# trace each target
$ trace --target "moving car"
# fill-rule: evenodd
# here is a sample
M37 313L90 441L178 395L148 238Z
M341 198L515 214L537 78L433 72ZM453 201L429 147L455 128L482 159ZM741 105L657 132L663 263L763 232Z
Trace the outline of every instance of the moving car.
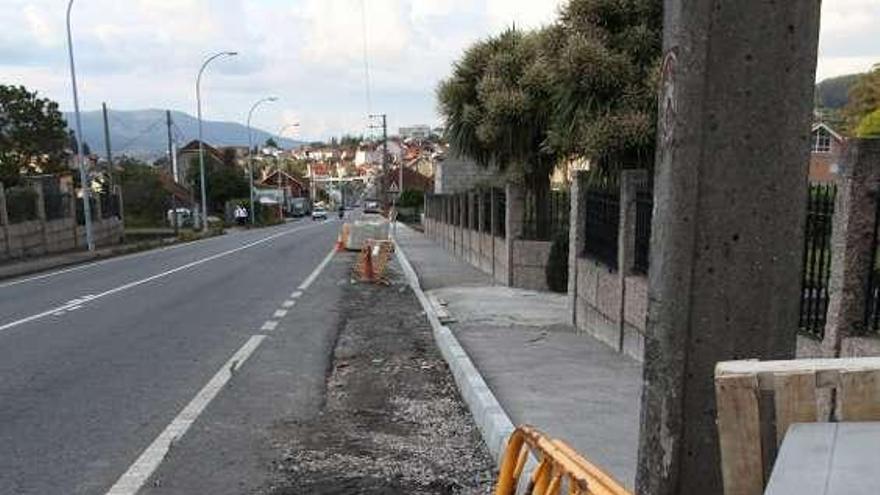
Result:
M316 207L312 212L312 216L311 214L313 220L326 220L327 218L327 213L326 209L320 207Z
M378 200L366 200L364 204L364 213L369 214L381 214L381 209L380 204Z

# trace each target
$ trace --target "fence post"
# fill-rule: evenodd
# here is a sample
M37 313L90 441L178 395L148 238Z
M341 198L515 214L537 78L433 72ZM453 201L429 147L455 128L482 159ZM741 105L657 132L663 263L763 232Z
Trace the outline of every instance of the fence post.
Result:
M821 2L691 2L684 0L664 0L663 57L659 69L659 107L654 189L655 213L651 242L648 311L636 493L651 495L723 493L713 376L718 361L751 358L765 360L794 358L799 310L810 128L813 102Z
M5 185L0 181L0 226L3 230L4 241L6 249L6 256L11 258L11 248L9 240L9 223L8 212L6 204Z
M619 333L618 344L618 351L624 353L625 328L626 324L625 316L626 302L626 277L632 273L635 262L635 255L637 211L637 194L639 184L647 181L647 170L622 170L620 177L620 184L618 244L618 270L619 303L618 326Z
M876 226L880 196L880 139L852 139L847 144L832 223L829 299L822 349L825 357L840 357L842 341L847 337L861 334L867 325L866 318L867 301L871 290L871 274L873 270Z
M577 331L578 276L578 258L584 247L585 226L584 221L585 209L584 193L588 172L584 170L575 170L573 174L570 192L569 242L568 268L569 272L568 283L568 297L571 314L571 323Z
M45 198L44 184L42 180L36 180L31 182L30 186L36 192L36 208L37 218L40 224L43 249L44 254L49 254L49 242L48 235L47 216Z
M514 254L514 242L522 237L523 227L523 217L525 205L525 191L522 185L509 183L505 187L506 201L506 250L508 274L507 279L507 285L511 287L514 286L515 277Z

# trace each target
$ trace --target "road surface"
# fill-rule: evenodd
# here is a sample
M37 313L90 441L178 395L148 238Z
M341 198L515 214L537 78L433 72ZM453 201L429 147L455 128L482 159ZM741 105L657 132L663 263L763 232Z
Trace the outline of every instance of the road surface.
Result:
M332 220L324 223L306 220L272 228L238 233L12 281L0 281L0 494L206 493L241 493L259 485L266 472L264 463L275 457L266 425L280 418L306 417L320 409L324 390L324 378L337 330L335 306L342 283L348 283L348 262L330 255L340 223Z

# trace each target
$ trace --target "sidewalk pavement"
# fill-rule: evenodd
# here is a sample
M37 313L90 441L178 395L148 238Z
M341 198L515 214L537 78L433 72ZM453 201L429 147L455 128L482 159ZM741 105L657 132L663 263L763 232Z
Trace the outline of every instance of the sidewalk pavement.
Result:
M426 295L441 319L452 332L513 424L530 424L554 437L564 440L589 460L611 474L631 491L634 487L638 441L642 370L638 362L620 354L590 336L575 333L569 322L567 300L564 295L523 290L494 285L489 276L456 257L423 235L402 225L398 230L396 239L402 253L412 266ZM468 402L477 420L486 413L479 406Z

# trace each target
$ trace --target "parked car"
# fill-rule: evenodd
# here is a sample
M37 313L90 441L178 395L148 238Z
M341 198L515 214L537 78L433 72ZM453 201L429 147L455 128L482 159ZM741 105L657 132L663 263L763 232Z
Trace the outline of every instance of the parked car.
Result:
M322 208L315 208L312 212L312 219L316 221L320 219L321 220L326 220L327 218L327 213L326 209Z
M363 212L367 214L381 214L381 208L380 204L378 200L366 200L364 204L364 208Z

